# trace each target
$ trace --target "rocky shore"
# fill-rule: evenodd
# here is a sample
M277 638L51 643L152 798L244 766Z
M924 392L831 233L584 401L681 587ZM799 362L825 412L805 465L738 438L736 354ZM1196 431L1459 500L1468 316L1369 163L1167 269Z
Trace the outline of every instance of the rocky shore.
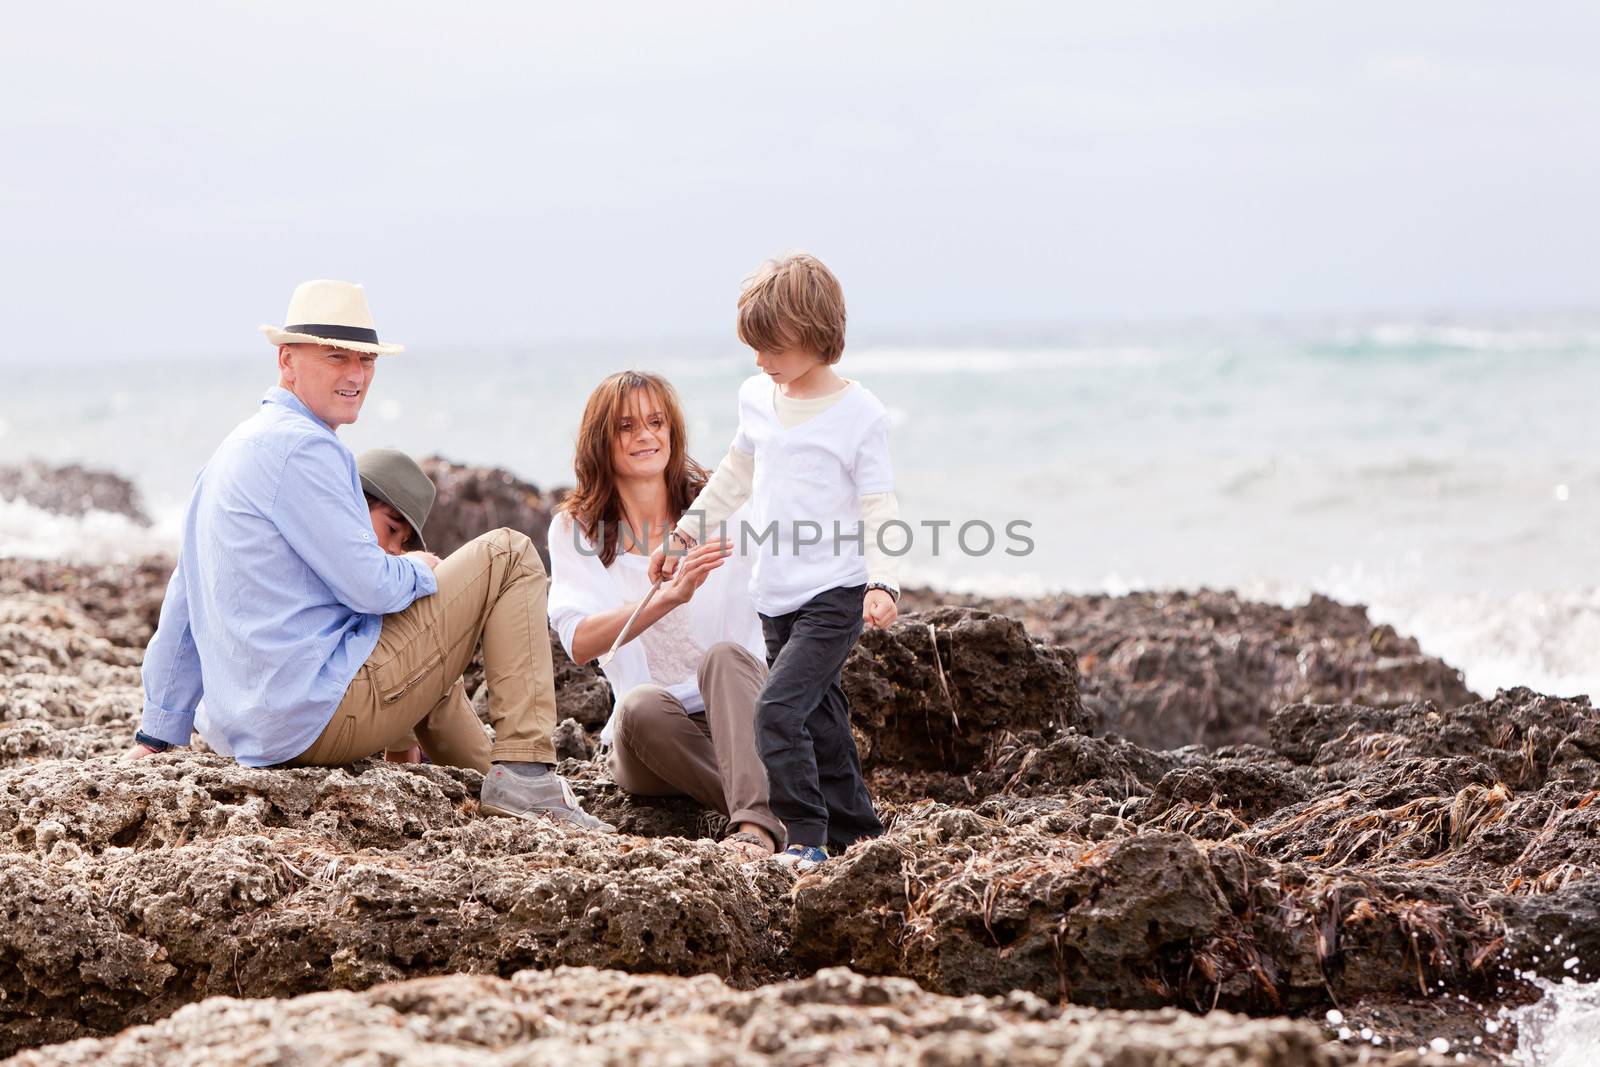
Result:
M475 772L367 761L339 770L249 770L199 748L122 763L140 708L139 667L171 562L154 558L121 567L0 560L0 1050L7 1064L456 1063L913 1063L1294 1064L1498 1062L1516 1040L1498 1012L1537 998L1531 979L1600 978L1600 716L1589 704L1516 689L1482 698L1452 669L1355 607L1321 599L1289 610L1214 592L998 600L909 591L897 626L865 636L846 669L859 743L889 831L798 881L768 864L737 865L713 841L722 819L687 800L637 800L620 793L591 754L611 698L596 671L559 659L562 767L590 808L626 831L603 841L557 826L478 817ZM474 516L536 529L555 498L500 472L436 467L445 514L459 492ZM88 493L58 474L57 498L80 501Z

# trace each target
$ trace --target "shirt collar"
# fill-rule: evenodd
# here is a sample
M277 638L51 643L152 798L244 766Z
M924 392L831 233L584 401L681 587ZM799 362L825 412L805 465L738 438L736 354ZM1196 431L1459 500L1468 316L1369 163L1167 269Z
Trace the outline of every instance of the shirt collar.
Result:
M330 433L336 435L336 430L316 416L303 401L290 391L280 386L273 386L267 390L261 402L263 405L271 403L279 404L299 414Z

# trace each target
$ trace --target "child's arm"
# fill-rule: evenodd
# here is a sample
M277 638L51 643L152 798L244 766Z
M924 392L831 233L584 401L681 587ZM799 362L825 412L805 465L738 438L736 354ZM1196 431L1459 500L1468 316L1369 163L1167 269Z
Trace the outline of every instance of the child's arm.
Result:
M893 491L894 480L889 448L889 420L886 412L876 420L862 438L852 471L860 498L864 540L863 550L868 567L869 585L863 608L863 615L868 624L878 628L888 628L897 618L896 603L899 595L898 568L895 559L882 552L878 544L878 537L883 525L898 518L898 505ZM878 583L889 588L871 588Z
M881 629L893 624L897 617L897 602L899 594L898 558L883 551L878 539L884 524L899 519L898 502L894 492L865 494L861 499L861 514L869 587L863 611L868 624Z
M696 544L703 539L706 532L719 526L750 498L752 490L754 471L754 453L742 451L735 446L728 450L704 488L700 492L676 527Z
M652 552L649 572L652 582L670 578L675 571L682 551L697 544L707 532L718 527L749 499L752 489L754 470L754 453L740 450L735 442L681 519L673 532L680 555L668 555L665 543Z

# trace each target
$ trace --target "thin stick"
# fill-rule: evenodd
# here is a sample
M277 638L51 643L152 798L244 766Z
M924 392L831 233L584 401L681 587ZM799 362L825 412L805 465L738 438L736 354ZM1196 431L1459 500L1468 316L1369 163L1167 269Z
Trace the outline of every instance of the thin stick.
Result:
M596 667L603 668L611 661L619 647L624 643L635 620L638 616L649 603L661 586L661 581L656 581L630 616L608 651L596 661Z
M937 632L933 624L929 623L927 627L930 637L931 646L938 674L938 679L945 698L956 729L961 730L954 700L947 682L941 658L937 646Z

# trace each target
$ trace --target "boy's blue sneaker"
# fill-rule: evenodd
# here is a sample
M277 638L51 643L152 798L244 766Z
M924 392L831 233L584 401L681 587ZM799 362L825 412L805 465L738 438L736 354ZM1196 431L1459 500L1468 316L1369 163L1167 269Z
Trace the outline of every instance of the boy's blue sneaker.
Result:
M786 850L773 856L774 862L784 866L793 868L797 873L807 873L830 858L826 848L812 846L790 845Z

